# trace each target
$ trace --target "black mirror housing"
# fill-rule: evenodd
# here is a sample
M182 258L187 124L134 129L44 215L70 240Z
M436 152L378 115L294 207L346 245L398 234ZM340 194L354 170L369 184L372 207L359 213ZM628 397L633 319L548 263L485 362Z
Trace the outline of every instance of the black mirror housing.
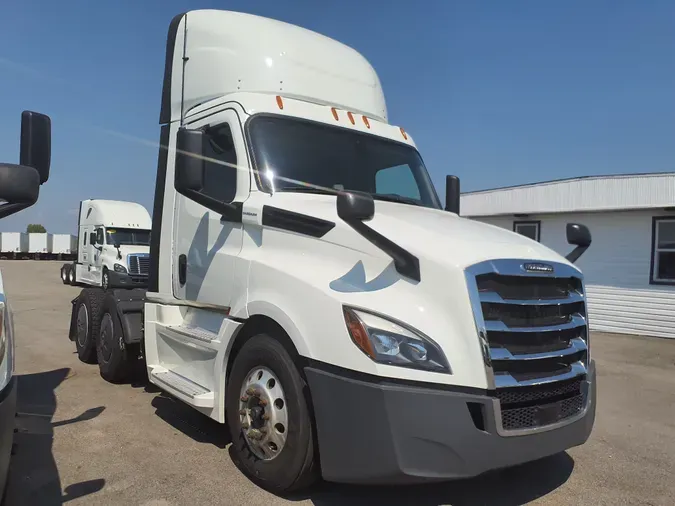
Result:
M51 120L49 116L35 112L29 111L22 111L20 147L20 165L34 168L38 172L41 184L45 183L49 177L51 158Z
M576 246L566 257L567 260L573 263L588 249L592 241L590 230L585 225L572 223L567 223L566 230L567 240L569 244Z
M182 128L177 132L174 187L178 192L187 196L193 192L198 192L203 189L204 179L204 159L202 158L204 137L204 132L200 130L190 130Z
M10 164L0 164L0 199L8 203L3 205L14 205L22 208L31 207L37 200L39 195L40 181L40 176L38 172L35 168L26 166Z
M89 240L90 244L95 245L96 245L97 241L96 234L95 232L91 232L89 236Z
M337 212L339 217L346 222L365 221L372 219L375 211L374 200L371 195L359 192L340 192L337 196Z
M460 209L460 181L458 177L453 175L446 175L446 199L445 210L459 215Z
M576 246L585 247L585 248L589 247L592 241L591 235L589 229L585 225L581 224L572 223L568 223L566 227L567 242L572 245Z

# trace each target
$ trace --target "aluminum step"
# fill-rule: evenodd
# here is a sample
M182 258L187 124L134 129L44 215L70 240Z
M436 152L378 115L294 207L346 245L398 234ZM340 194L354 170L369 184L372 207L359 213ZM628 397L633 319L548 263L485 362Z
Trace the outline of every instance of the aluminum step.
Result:
M201 341L210 343L218 339L218 334L203 328L191 325L180 324L182 325L176 325L166 326L165 328L191 338Z
M170 392L178 394L179 397L184 397L184 400L195 407L213 407L215 398L213 392L181 375L158 366L151 371L151 378L158 382Z

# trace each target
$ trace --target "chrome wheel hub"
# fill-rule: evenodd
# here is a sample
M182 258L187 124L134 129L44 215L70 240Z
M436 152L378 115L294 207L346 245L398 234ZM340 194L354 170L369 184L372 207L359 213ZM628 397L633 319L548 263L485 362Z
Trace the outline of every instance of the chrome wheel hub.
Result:
M240 391L240 425L248 446L257 457L264 460L271 460L280 454L286 442L288 429L288 418L285 395L280 381L272 371L264 367L256 367L248 373Z

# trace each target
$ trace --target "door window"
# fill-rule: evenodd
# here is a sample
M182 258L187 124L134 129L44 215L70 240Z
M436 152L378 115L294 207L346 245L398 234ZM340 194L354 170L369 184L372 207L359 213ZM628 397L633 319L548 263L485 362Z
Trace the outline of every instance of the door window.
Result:
M203 155L206 157L204 173L204 187L201 193L223 202L232 202L236 194L237 170L237 158L231 130L229 124L223 123L213 127L209 127L205 130L206 138Z

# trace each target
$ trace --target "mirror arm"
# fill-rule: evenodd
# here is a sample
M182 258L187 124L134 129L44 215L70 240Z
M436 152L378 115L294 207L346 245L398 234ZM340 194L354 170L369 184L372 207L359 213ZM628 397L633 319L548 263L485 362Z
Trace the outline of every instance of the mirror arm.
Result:
M4 218L23 210L31 207L32 203L7 203L9 204L4 204L0 206L0 219Z
M343 220L352 228L363 237L392 258L397 272L418 282L421 280L419 259L414 255L367 225L367 224L360 220Z
M179 193L213 211L222 214L221 221L238 222L242 221L242 203L226 203L213 198L195 190L185 190Z
M589 246L578 246L573 250L565 257L568 261L572 263L576 262L583 253L587 250Z

